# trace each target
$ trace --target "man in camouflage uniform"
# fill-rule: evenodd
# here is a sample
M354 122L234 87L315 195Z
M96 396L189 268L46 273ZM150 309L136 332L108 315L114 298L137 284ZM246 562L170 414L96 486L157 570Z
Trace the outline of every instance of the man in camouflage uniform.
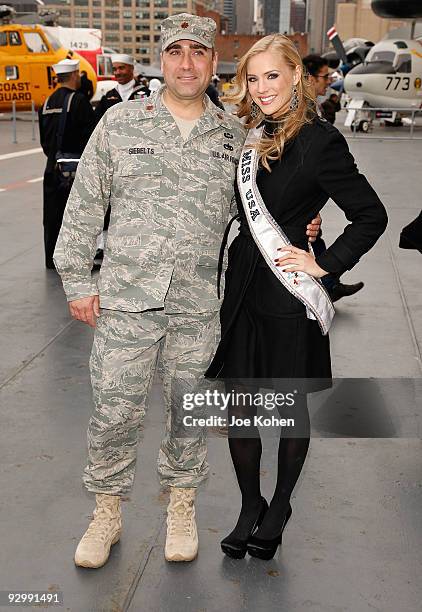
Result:
M148 100L121 103L111 108L100 121L85 150L67 206L55 256L73 317L96 327L90 363L95 409L88 430L89 461L84 473L86 489L97 494L94 518L76 551L75 562L84 567L99 567L107 561L111 545L119 540L121 528L120 497L129 491L134 479L138 434L157 361L162 374L168 419L166 433L159 452L158 469L162 485L170 485L165 556L167 560L191 560L196 556L198 545L194 504L194 492L208 472L204 435L173 437L171 416L181 410L182 390L192 390L208 365L218 342L219 326L216 283L219 248L224 228L228 220L236 165L246 133L238 121L214 106L204 94L216 69L217 57L213 47L216 25L211 19L184 14L171 17L162 22L162 69L167 85ZM102 268L96 285L90 275L96 242L109 202L112 212Z

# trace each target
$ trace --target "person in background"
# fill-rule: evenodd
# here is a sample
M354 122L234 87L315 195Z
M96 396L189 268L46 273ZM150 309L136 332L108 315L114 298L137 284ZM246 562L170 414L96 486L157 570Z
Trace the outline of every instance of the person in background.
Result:
M162 84L160 80L157 78L153 78L151 80L150 79L149 88L152 94L153 93L157 91L161 88Z
M144 86L137 83L134 76L134 70L135 62L132 56L125 54L113 54L111 58L113 69L113 74L117 83L116 87L107 92L101 99L96 109L95 114L97 123L108 109L120 102L142 98L149 95Z
M331 79L329 72L328 61L324 58L315 54L310 54L302 59L303 64L307 74L309 82L312 88L317 101L317 110L319 115L323 118L323 110L318 100L319 97L325 96ZM352 284L341 283L340 279L330 275L330 277L321 280L329 293L333 303L344 297L353 295L359 291L364 287L364 282L360 282ZM327 248L321 234L312 245L316 256L323 253Z
M92 81L88 78L86 70L82 70L81 73L81 83L80 87L78 91L86 96L89 101L91 100L94 94L94 89Z
M60 120L65 99L69 100L69 96L73 93L68 110L63 136L62 152L71 152L80 156L84 149L95 126L94 112L86 96L79 91L81 80L79 72L79 60L65 59L53 66L59 87L46 101L39 111L39 120L40 142L47 159L43 184L43 222L44 232L45 266L49 269L55 269L53 255L70 189L64 186L60 178L56 158L58 151L58 144L57 140Z
M323 117L332 124L335 124L336 117L336 113L341 110L340 98L337 93L332 93L326 101L321 104L321 109Z
M208 87L206 91L206 93L210 98L213 103L218 107L224 110L224 106L220 99L218 88L218 84L219 78L217 75L214 75L209 86Z
M410 223L402 229L400 236L399 247L403 249L413 249L417 250L422 254L422 210L417 217Z

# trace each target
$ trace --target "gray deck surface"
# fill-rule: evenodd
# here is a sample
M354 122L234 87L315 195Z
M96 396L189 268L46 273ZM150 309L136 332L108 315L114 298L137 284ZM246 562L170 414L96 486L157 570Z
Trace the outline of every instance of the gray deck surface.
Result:
M124 505L124 529L121 542L113 547L109 563L101 570L84 570L73 566L73 551L90 518L94 501L82 487L80 475L85 463L86 429L91 409L88 363L92 330L70 319L58 276L43 267L42 230L42 182L30 183L26 180L41 177L45 161L42 152L0 162L1 239L0 244L0 315L1 337L0 368L1 413L0 518L0 590L62 590L65 609L74 612L198 612L274 610L309 612L420 612L422 597L422 513L421 406L410 400L414 388L420 394L422 332L421 253L397 249L399 232L420 211L422 142L372 140L350 141L359 165L380 195L390 214L389 229L376 246L343 281L365 280L365 290L340 302L331 338L334 371L337 377L387 378L392 392L386 412L370 416L363 405L354 421L375 419L378 438L342 426L341 417L314 412L316 429L304 470L294 494L293 511L280 554L270 562L255 560L232 561L222 556L218 541L232 529L238 513L239 496L225 438L209 438L210 478L198 495L197 512L200 541L200 556L191 564L166 564L163 555L167 496L159 487L154 467L163 426L163 410L159 380L154 387L139 450L136 486ZM11 145L11 124L0 120L0 154L33 148L29 124L18 124L19 145ZM330 243L344 225L342 213L330 202L323 211L324 234ZM268 440L262 467L264 493L270 497L274 478L275 440Z

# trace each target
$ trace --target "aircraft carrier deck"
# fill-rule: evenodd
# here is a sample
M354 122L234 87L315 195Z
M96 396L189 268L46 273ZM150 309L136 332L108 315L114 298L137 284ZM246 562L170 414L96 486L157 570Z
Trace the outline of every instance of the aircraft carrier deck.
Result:
M282 549L272 561L230 560L222 555L218 542L230 531L238 515L239 495L225 438L209 437L210 478L198 495L197 508L200 548L198 559L189 564L166 563L163 556L167 494L160 491L155 466L163 425L163 406L158 382L154 387L139 449L136 485L124 504L124 531L120 542L113 547L109 561L101 570L78 569L73 562L74 548L87 525L94 503L80 482L86 456L86 430L91 408L88 362L93 330L70 319L59 276L43 267L42 222L42 177L45 160L37 141L31 141L31 123L18 121L18 144L12 144L12 124L3 117L0 121L0 198L2 235L0 245L1 396L0 465L0 592L61 591L64 609L73 612L215 612L220 611L353 612L420 612L422 597L422 470L421 439L422 254L397 248L401 228L415 218L421 208L421 141L380 140L374 130L372 140L349 139L358 163L385 203L390 219L386 233L355 269L344 276L344 282L365 281L364 290L339 302L331 338L334 373L338 378L371 378L375 391L385 397L375 411L370 402L320 404L312 412L314 432L306 464L293 496L293 516L284 535ZM324 233L329 243L345 224L343 213L329 202L323 211ZM275 440L269 440L262 466L264 495L272 492Z

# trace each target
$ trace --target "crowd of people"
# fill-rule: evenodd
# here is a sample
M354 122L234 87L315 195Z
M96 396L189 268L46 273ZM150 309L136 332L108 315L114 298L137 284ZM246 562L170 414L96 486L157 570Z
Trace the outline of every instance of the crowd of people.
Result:
M205 428L188 430L181 428L183 398L208 380L221 381L229 392L258 394L260 378L277 389L286 378L307 380L292 407L279 413L293 418L295 426L288 436L280 435L274 494L269 502L262 497L260 482L261 440L259 430L253 423L254 403L229 403L227 415L237 423L228 429L229 448L241 495L239 517L233 531L220 543L225 555L242 559L246 554L266 560L274 557L292 511L290 498L307 456L311 433L306 394L331 382L329 331L334 314L333 300L351 293L333 293L343 272L351 269L374 245L388 224L385 209L374 190L357 168L343 135L323 115L317 98L329 83L328 66L312 55L302 61L292 41L278 33L257 41L239 62L228 103L237 108L237 118L206 94L218 66L214 20L184 13L166 18L161 25L163 83L158 89L134 79L132 57L119 55L113 63L117 84L93 112L86 97L78 91L79 70L74 60L64 60L54 67L62 86L47 102L41 114L43 147L48 157L45 186L57 166L63 171L67 160L79 160L70 193L55 214L64 216L56 242L49 236L46 264L54 264L61 277L72 317L95 328L90 364L94 409L88 428L88 461L83 477L86 488L97 497L94 517L76 549L75 564L84 567L102 567L122 532L121 498L130 491L134 480L139 432L156 368L162 377L167 420L158 458L159 482L170 489L165 550L166 561L191 561L199 553L195 503L197 489L208 475ZM329 248L320 240L320 211L330 197L344 213L349 223ZM218 291L230 218L239 220L239 231L229 249L223 301ZM108 234L99 276L91 274L98 240L106 221ZM54 200L52 187L47 195L46 218ZM58 157L57 144L63 122L67 121ZM79 132L85 135L77 147L71 136Z

